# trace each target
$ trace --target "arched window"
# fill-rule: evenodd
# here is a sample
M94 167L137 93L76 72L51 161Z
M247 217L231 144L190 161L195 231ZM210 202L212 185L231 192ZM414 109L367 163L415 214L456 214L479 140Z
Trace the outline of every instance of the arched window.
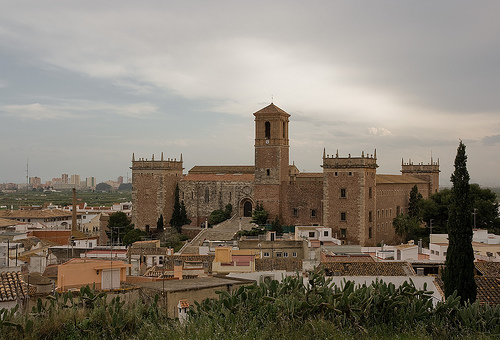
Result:
M271 122L267 121L265 123L265 137L266 139L270 139L271 131L270 123Z

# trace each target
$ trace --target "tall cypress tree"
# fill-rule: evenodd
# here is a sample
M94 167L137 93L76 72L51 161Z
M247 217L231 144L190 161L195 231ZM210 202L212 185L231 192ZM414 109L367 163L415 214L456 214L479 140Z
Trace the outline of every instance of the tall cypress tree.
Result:
M170 226L175 228L178 232L181 232L182 227L183 223L181 213L181 206L179 196L179 188L177 184L175 191L175 198L173 210L172 215L170 222Z
M456 291L462 302L468 301L472 303L476 300L477 288L474 277L474 255L472 245L472 203L470 197L469 175L466 165L467 157L465 153L465 146L460 140L455 161L455 170L451 176L452 186L450 199L448 225L448 234L449 244L446 259L446 267L443 273L443 278L446 298L451 295Z

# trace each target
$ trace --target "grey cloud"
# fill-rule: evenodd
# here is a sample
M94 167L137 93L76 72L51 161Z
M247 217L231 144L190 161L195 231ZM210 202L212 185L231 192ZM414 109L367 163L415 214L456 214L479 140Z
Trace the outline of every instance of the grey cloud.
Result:
M482 139L482 143L485 145L490 146L496 145L500 143L500 134L496 134L498 135L487 136Z

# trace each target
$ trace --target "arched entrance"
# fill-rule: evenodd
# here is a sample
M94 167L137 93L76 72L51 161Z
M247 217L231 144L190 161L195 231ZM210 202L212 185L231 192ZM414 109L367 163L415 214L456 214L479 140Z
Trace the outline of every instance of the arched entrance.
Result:
M248 200L244 202L243 209L243 216L246 217L252 217L252 202Z

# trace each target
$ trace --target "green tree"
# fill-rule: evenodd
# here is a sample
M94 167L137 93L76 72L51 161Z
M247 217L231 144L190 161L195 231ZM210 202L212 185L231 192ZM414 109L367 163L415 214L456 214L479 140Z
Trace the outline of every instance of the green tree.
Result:
M112 188L111 185L110 185L106 183L102 182L96 185L96 190L99 191L103 191L107 192L111 191Z
M173 227L180 233L181 233L183 224L184 225L189 224L192 222L187 218L187 214L185 206L183 201L181 202L180 203L179 194L179 188L177 184L175 191L175 197L174 206L171 219L169 223L171 227Z
M173 227L180 233L182 228L181 207L180 201L179 198L179 188L177 184L175 191L175 198L173 210L170 222L169 223L171 227Z
M208 222L212 225L215 225L220 223L226 220L226 215L224 211L217 209L219 210L216 210L212 211L208 218Z
M186 208L184 202L185 201L181 201L180 220L181 218L182 225L186 225L191 223L191 220L187 217L187 213Z
M157 230L161 232L162 231L164 230L164 223L163 216L162 213L158 219L157 224Z
M259 225L263 225L267 223L268 216L269 214L264 208L262 204L257 204L257 205L252 214L252 222L257 224Z
M420 215L420 202L421 202L423 198L422 194L418 192L418 188L415 184L410 193L409 201L408 212L409 217L414 218L416 218L420 220L421 216Z
M423 221L429 224L432 219L433 233L447 233L448 207L450 203L451 191L450 189L444 189L432 195L431 195L429 199L425 199L420 202L420 208L421 214Z
M476 228L488 229L491 232L496 234L500 233L500 219L498 215L498 207L497 196L494 192L487 188L483 189L477 184L470 184L471 198L475 215L475 219L473 222Z
M147 233L139 229L132 229L125 234L123 238L123 245L127 246L137 241L141 241L144 237L148 235Z
M498 205L496 193L487 188L483 189L477 184L470 184L470 191L471 199L476 215L476 228L488 229L491 232L496 234L500 233L500 219L498 215ZM420 202L420 210L423 221L427 223L432 219L433 233L447 233L448 209L450 203L451 189L443 189Z
M477 288L474 277L474 255L472 245L472 205L469 181L469 175L466 164L467 158L465 151L466 147L460 140L454 165L455 169L451 177L453 185L451 192L448 223L448 234L449 244L446 259L446 265L443 275L443 279L446 297L451 296L456 290L461 299L462 304L469 300L470 304L476 300Z
M112 213L109 217L108 225L108 229L106 233L112 244L120 244L123 240L124 236L130 231L134 229L133 225L130 220L124 212L118 211L119 212Z
M273 221L271 226L271 230L276 232L277 235L282 235L283 233L283 229L279 219L277 215L274 221Z
M233 208L231 204L229 203L225 206L225 210L224 211L226 219L230 219L231 217Z
M395 229L396 234L402 237L403 241L406 242L408 241L410 235L414 234L415 230L419 227L420 223L418 219L414 217L410 217L409 215L399 214L393 221L393 226Z

